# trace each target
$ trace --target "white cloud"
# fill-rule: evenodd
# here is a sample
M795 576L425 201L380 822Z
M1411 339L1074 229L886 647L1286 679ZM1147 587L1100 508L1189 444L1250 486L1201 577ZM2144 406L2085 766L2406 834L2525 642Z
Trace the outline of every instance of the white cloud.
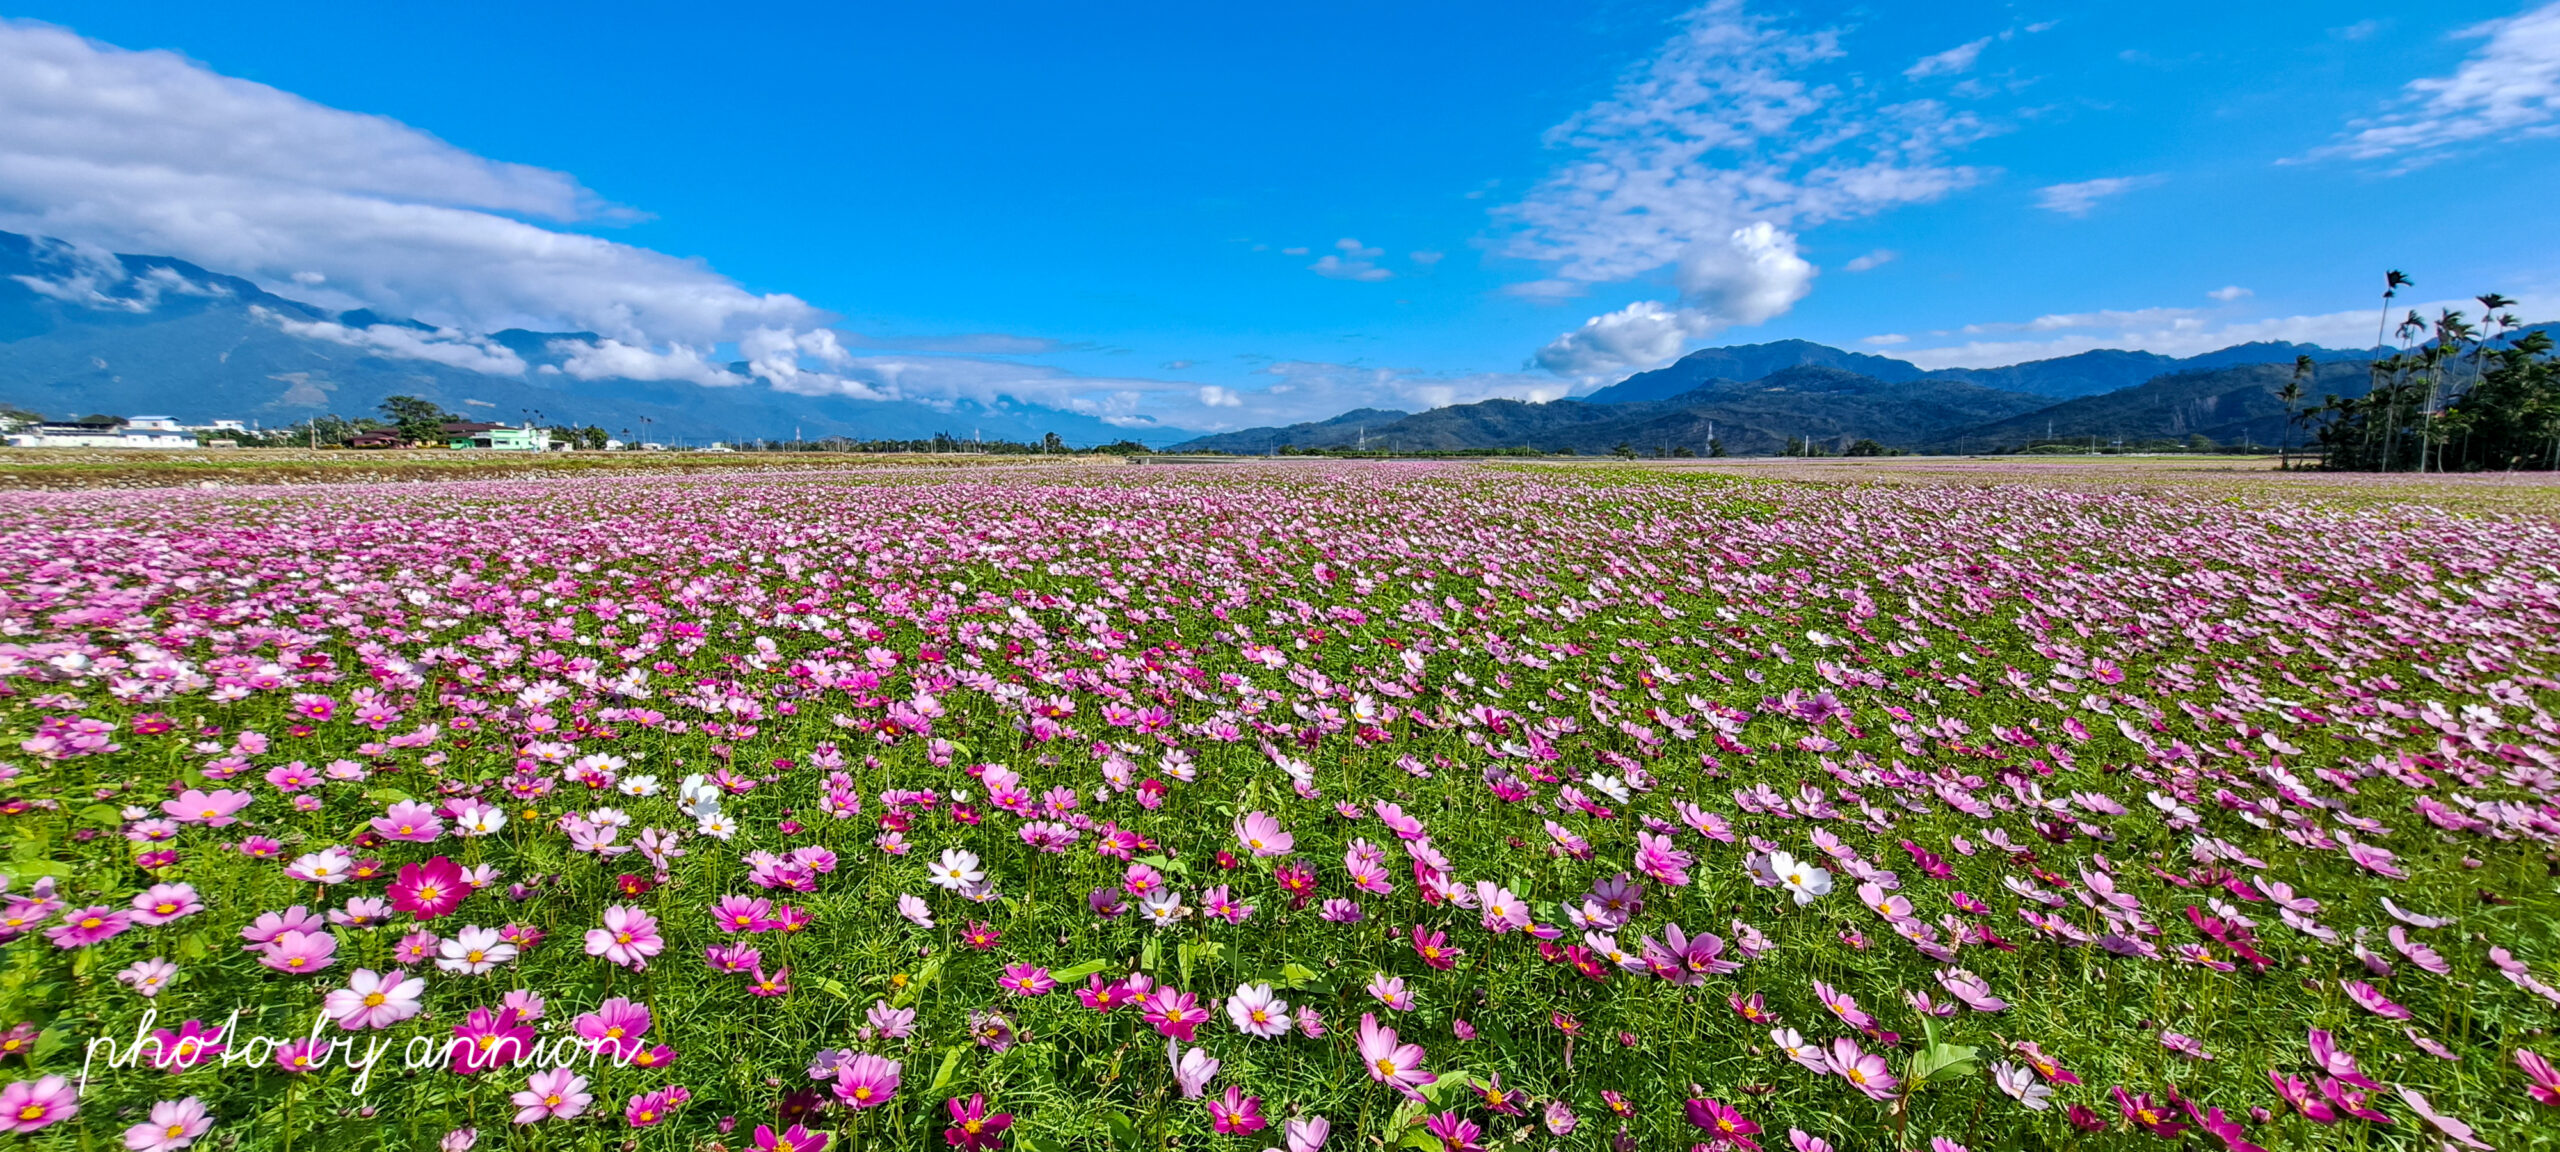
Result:
M676 343L662 350L625 343L610 337L591 342L562 340L551 343L549 351L567 358L558 370L581 380L622 379L645 381L682 381L710 387L729 387L747 384L746 378L708 360L709 350Z
M1409 259L1416 264L1428 268L1444 260L1446 253L1432 250L1418 250L1409 253Z
M2157 183L2159 178L2152 176L2113 177L2050 185L2039 189L2037 203L2040 208L2075 217L2085 215L2101 202L2133 190Z
M1854 273L1867 271L1884 265L1898 259L1899 253L1889 249L1878 248L1848 261L1843 266L1845 270Z
M2476 24L2456 32L2455 37L2485 41L2448 76L2409 81L2399 99L2378 117L2352 122L2342 138L2311 153L2314 157L2340 156L2360 160L2399 159L2398 172L2419 168L2467 145L2560 133L2560 2L2550 2L2506 18Z
M485 331L511 326L595 331L629 346L708 345L763 326L814 327L818 313L793 296L750 292L700 264L556 227L615 215L568 174L482 158L394 120L324 106L269 86L222 75L170 51L128 51L40 23L0 19L0 228L67 238L124 251L164 253L276 286L331 307L371 306L441 325Z
M1797 253L1796 238L1764 221L1736 229L1723 244L1696 245L1679 265L1677 279L1685 300L1718 327L1755 325L1782 314L1809 292L1817 270Z
M1618 310L1589 318L1579 329L1557 337L1533 356L1537 366L1562 376L1585 376L1631 367L1654 365L1678 357L1688 340L1704 335L1711 327L1701 314L1655 301L1638 301Z
M1329 278L1374 282L1391 278L1394 273L1376 265L1374 261L1384 253L1382 249L1363 246L1357 239L1345 237L1335 243L1336 252L1325 255L1310 266L1311 270Z
M1884 347L1900 345L1908 342L1910 338L1905 334L1888 333L1863 337L1860 342L1869 346Z
M1986 37L1921 58L1903 72L1906 78L1917 80L1936 76L1960 74L1971 69L1984 49L1992 42L1992 37Z
M1199 402L1205 407L1241 407L1243 402L1239 393L1232 389L1215 385L1204 385L1199 388L1198 393Z
M1512 228L1499 253L1548 265L1548 275L1507 287L1512 295L1550 301L1582 296L1592 285L1626 282L1673 269L1683 299L1599 316L1538 352L1537 362L1556 371L1597 371L1614 358L1656 352L1670 332L1703 333L1780 316L1807 292L1815 269L1795 253L1795 235L1809 227L1935 199L1978 179L1975 169L1945 163L1946 154L1993 131L1978 118L1929 99L1900 100L1878 87L1820 84L1810 73L1842 56L1837 32L1788 30L1746 11L1740 0L1713 0L1683 16L1678 34L1621 79L1612 94L1549 131L1548 142L1576 154L1519 202L1497 213Z
M2021 322L1971 324L1956 331L1959 336L2025 337L2012 339L1977 339L1954 344L1897 351L1896 356L1926 368L1997 366L2068 355L2100 348L2149 351L2174 356L2188 356L2255 341L2287 341L2343 349L2370 348L2376 337L2377 309L2366 307L2327 313L2244 319L2191 308L2157 307L2048 315ZM2560 315L2560 295L2523 292L2516 313L2529 316ZM2450 300L2421 303L2402 301L2395 310L2413 308L2428 316L2447 309L2477 313L2477 301Z
M250 313L292 336L331 342L387 356L426 361L487 375L521 376L527 368L525 361L512 350L487 339L452 329L423 330L390 324L353 327L333 321L307 321L254 305Z
M2253 295L2252 290L2236 285L2229 285L2206 293L2207 297L2226 303L2233 302Z
M1649 367L1677 357L1687 340L1702 338L1729 327L1755 325L1785 312L1809 291L1817 269L1798 255L1794 237L1762 221L1736 230L1720 245L1699 245L1683 259L1676 273L1683 300L1678 306L1646 300L1588 320L1581 328L1557 338L1534 354L1539 367L1560 375L1590 375L1619 369Z

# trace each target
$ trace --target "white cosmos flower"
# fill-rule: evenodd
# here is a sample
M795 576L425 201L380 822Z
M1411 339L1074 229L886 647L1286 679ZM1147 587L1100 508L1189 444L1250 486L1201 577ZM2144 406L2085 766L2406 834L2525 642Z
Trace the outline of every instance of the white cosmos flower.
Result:
M617 786L621 792L636 797L649 797L658 794L662 789L657 777L653 775L634 775L620 780Z
M697 827L699 833L725 842L731 839L738 830L738 825L730 818L724 814L715 811L700 818Z
M958 891L977 884L986 879L979 858L973 853L960 849L945 849L937 860L927 865L929 882L949 890Z
M1808 905L1832 890L1832 878L1829 872L1808 862L1800 861L1787 852L1772 852L1767 865L1783 887L1790 891L1798 905Z
M467 925L454 936L440 942L437 966L446 971L471 975L483 974L500 964L512 961L517 955L518 947L503 941L497 929Z

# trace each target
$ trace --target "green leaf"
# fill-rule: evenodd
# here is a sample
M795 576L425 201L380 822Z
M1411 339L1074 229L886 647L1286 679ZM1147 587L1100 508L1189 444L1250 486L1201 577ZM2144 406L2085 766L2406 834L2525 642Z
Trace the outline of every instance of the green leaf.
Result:
M382 786L366 790L364 794L367 799L386 806L395 803L409 801L415 798L410 794L397 788L386 786Z
M1302 964L1292 961L1283 965L1279 972L1279 979L1275 982L1279 987L1291 990L1301 989L1306 987L1320 975L1316 971Z
M840 999L850 1001L852 997L850 991L839 981L833 978L821 976L812 982L816 987Z
M926 1094L928 1096L939 1096L954 1081L959 1066L967 1051L967 1046L955 1046L946 1053Z
M905 1007L913 1003L925 988L940 977L944 964L944 956L938 954L927 958L907 985L893 996L892 1003L894 1007Z
M1916 1088L1926 1086L1933 1077L1952 1078L1969 1073L1978 1063L1978 1050L1971 1046L1932 1043L1912 1056L1907 1066L1906 1076Z
M1149 936L1142 946L1140 966L1151 973L1159 968L1161 960L1160 938Z
M121 809L115 805L103 803L91 805L78 811L76 818L82 823L102 827L114 827L122 823Z
M180 959L191 961L202 960L210 951L209 940L204 932L199 931L184 936L177 942L175 949Z
M1107 1111L1102 1114L1104 1127L1115 1147L1131 1152L1144 1146L1144 1142L1138 1130L1128 1117L1117 1111Z
M1408 1146L1426 1152L1441 1152L1444 1147L1442 1142L1423 1129L1416 1128L1406 1133L1399 1143L1400 1146Z
M1050 973L1052 978L1063 984L1084 980L1089 977L1105 971L1113 966L1113 961L1098 959L1088 961L1066 968L1054 970Z
M42 1063L54 1052L66 1046L71 1042L72 1028L57 1026L47 1028L41 1032L30 1051L29 1059L30 1065Z
M1192 979L1194 963L1198 961L1205 965L1215 963L1222 958L1226 947L1223 942L1214 941L1185 942L1178 948L1179 964L1184 983L1189 984Z

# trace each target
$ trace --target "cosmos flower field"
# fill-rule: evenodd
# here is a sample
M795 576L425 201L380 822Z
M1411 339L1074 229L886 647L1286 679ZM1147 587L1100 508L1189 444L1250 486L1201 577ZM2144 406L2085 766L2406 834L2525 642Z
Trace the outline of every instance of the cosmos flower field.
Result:
M2560 1133L2560 862L2560 521L2393 504L1990 486L1769 483L1629 468L1343 464L899 471L0 496L0 875L0 1128L34 1149L1318 1149L2522 1148Z

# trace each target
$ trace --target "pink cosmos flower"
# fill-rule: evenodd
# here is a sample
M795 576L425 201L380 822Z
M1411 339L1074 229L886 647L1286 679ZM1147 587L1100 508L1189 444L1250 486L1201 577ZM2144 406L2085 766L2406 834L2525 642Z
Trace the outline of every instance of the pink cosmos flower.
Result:
M163 958L152 958L137 962L116 973L114 978L145 998L155 998L178 973L177 965Z
M1475 886L1475 893L1483 927L1490 932L1500 935L1515 929L1527 929L1532 921L1529 904L1502 886L1489 881L1479 881Z
M66 912L60 924L45 931L47 939L59 948L67 950L89 947L124 933L132 926L131 913L97 905Z
M260 949L259 962L272 969L293 974L306 974L321 971L331 966L337 945L336 936L327 932L306 933L297 931L286 931Z
M1424 1125L1426 1133L1440 1141L1446 1152L1484 1152L1482 1128L1454 1109L1427 1116Z
M1247 1035L1268 1039L1286 1035L1291 1026L1290 1007L1285 1001L1278 999L1269 984L1248 984L1239 986L1234 995L1226 1001L1226 1011L1236 1028Z
M462 870L450 858L439 855L422 864L404 864L387 887L386 893L394 910L411 914L420 922L437 919L456 910L473 889L465 880Z
M190 1096L179 1100L158 1102L151 1107L148 1120L126 1129L123 1143L130 1152L169 1152L190 1146L213 1125L204 1103L197 1097Z
M821 1152L829 1146L832 1136L827 1133L812 1133L804 1125L794 1124L778 1134L769 1126L759 1124L754 1132L753 1147L757 1152Z
M1707 1133L1709 1147L1731 1146L1751 1152L1756 1152L1758 1145L1748 1137L1761 1132L1761 1127L1732 1108L1716 1100L1691 1098L1684 1103L1684 1115L1692 1125Z
M1959 968L1940 968L1936 974L1938 981L1947 992L1973 1010L1988 1013L2000 1012L2008 1007L2007 1002L1993 995L1987 981L1967 970Z
M182 823L201 824L211 827L225 827L237 822L236 814L253 802L254 798L250 793L234 790L218 790L210 793L191 788L184 791L176 798L162 802L161 808L169 817Z
M1209 1012L1198 1005L1196 996L1186 992L1178 992L1167 985L1155 989L1142 1003L1142 1018L1165 1036L1186 1042L1191 1041L1198 1026L1209 1018Z
M1047 969L1025 963L1015 963L1007 966L998 982L1001 987L1015 994L1028 997L1044 995L1056 988L1057 984Z
M1840 1038L1833 1041L1828 1057L1829 1070L1850 1083L1852 1087L1876 1100L1890 1100L1899 1084L1884 1056L1862 1051L1860 1045L1851 1038Z
M837 1069L833 1092L838 1100L858 1110L876 1107L893 1099L900 1085L902 1063L867 1053L857 1053Z
M627 1125L633 1128L651 1127L664 1122L680 1102L675 1095L678 1089L662 1089L657 1091L631 1096L627 1102L624 1115Z
M1371 1078L1417 1100L1423 1099L1417 1089L1422 1085L1436 1082L1437 1076L1422 1067L1426 1054L1421 1046L1401 1043L1394 1028L1380 1026L1374 1014L1363 1014L1359 1035L1358 1050L1365 1069Z
M512 1122L518 1125L528 1125L549 1119L572 1119L584 1113L593 1102L593 1096L587 1092L588 1080L564 1067L539 1071L530 1076L527 1087L512 1094L510 1100L517 1108Z
M2546 1106L2560 1107L2560 1073L2548 1059L2531 1050L2519 1048L2514 1051L2514 1061L2530 1080L2528 1092L2532 1099Z
M1244 1088L1226 1084L1226 1096L1208 1102L1208 1117L1213 1127L1223 1134L1227 1132L1261 1132L1268 1124L1262 1117L1262 1098L1258 1096L1244 1096Z
M572 1029L601 1057L627 1063L637 1051L652 1025L652 1014L645 1005L617 996L603 1001L594 1011L580 1014L572 1021Z
M2370 1012L2389 1019L2406 1020L2412 1017L2410 1010L2394 1002L2372 985L2364 981L2341 981L2341 987L2351 1001Z
M1294 836L1282 830L1275 817L1257 810L1236 819L1234 831L1239 844L1256 858L1286 856L1294 847Z
M965 1104L956 1098L947 1099L946 1109L953 1124L944 1133L947 1145L965 1152L981 1152L1002 1147L1002 1134L1013 1122L1013 1116L1001 1112L990 1114L982 1095L974 1094Z
M462 1042L451 1046L452 1071L458 1074L472 1075L516 1062L533 1051L538 1041L537 1033L511 1009L475 1008L452 1029L453 1036Z
M131 902L131 918L137 923L149 926L158 926L203 911L204 907L194 886L183 883L157 884L134 896Z
M71 1118L79 1113L78 1091L61 1075L46 1075L35 1080L13 1082L0 1089L0 1132L34 1132Z
M350 975L348 986L331 992L324 998L323 1015L336 1022L344 1030L353 1031L384 1028L417 1015L423 1010L424 978L409 976L404 970L396 968L380 975L369 969L357 969Z
M639 908L620 904L608 906L603 913L603 926L585 934L585 950L588 955L601 957L635 971L645 970L648 958L658 954L664 949L664 939L659 935L657 921Z
M400 801L391 805L384 816L375 818L370 822L373 830L386 839L409 842L426 843L439 839L445 831L445 824L432 806L416 801Z
M878 1001L867 1011L867 1024L883 1038L892 1039L903 1039L909 1037L912 1033L917 1013L914 1008L894 1008L884 1001Z
M1184 1098L1195 1099L1203 1095L1208 1080L1215 1076L1222 1062L1210 1056L1204 1048L1183 1049L1180 1042L1168 1040L1167 1055L1172 1068L1172 1073Z

